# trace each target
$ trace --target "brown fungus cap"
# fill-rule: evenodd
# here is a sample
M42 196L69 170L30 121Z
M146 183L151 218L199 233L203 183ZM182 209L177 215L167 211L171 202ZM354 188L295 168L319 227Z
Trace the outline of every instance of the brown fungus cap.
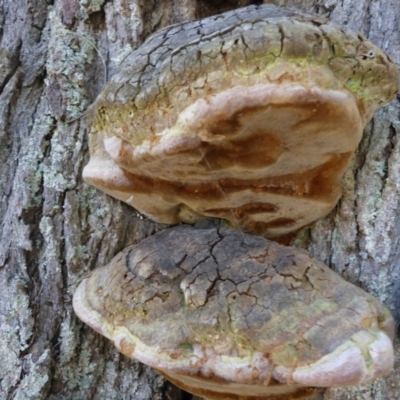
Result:
M394 322L387 309L371 296L348 282L304 251L280 245L263 238L216 226L207 220L194 227L184 225L169 229L150 237L118 254L107 266L94 271L82 281L74 296L74 309L79 317L98 332L110 339L121 352L155 368L181 387L208 398L239 399L251 398L286 399L303 398L316 393L309 387L329 387L354 385L375 379L387 373L393 366L392 341Z
M206 216L222 218L243 230L273 238L290 233L324 216L333 208L340 196L340 180L360 140L364 127L376 109L393 98L397 90L397 70L395 64L379 49L359 34L348 32L322 18L268 5L249 7L199 21L172 26L153 35L137 50L129 56L98 98L93 108L90 145L91 159L84 171L85 180L105 192L131 205L156 221L167 223L187 222L193 223Z

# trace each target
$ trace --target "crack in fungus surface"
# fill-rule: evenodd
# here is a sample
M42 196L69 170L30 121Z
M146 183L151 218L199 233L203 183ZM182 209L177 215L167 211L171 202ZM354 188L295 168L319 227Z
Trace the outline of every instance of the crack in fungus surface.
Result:
M186 222L196 226L177 226L148 238L117 255L108 266L95 271L81 283L74 297L74 307L80 318L114 342L123 353L153 367L179 386L212 399L225 393L247 396L250 384L253 396L273 395L275 400L314 395L307 387L344 386L370 381L386 373L393 365L393 320L387 310L368 294L350 284L302 250L282 246L263 237L286 241L303 227L328 214L341 196L340 181L374 111L397 93L397 67L377 46L358 34L348 32L320 17L267 5L246 8L203 20L169 27L150 37L141 48L129 55L94 104L90 135L91 160L83 172L86 181L157 221L172 224ZM210 216L226 222L209 221Z

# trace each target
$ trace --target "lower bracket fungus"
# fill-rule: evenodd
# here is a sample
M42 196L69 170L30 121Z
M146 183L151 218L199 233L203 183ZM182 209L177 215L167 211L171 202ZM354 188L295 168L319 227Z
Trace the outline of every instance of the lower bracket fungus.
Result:
M211 222L205 221L194 227L183 225L160 232L121 252L106 266L95 270L82 281L74 296L74 307L77 314L84 322L111 340L122 353L153 367L177 385L188 391L210 399L295 399L313 396L317 390L312 388L354 385L380 377L392 368L394 322L388 310L370 295L344 280L337 274L302 250L284 246L260 237L216 226Z
M397 67L385 53L359 34L346 31L323 18L267 5L247 7L203 20L171 26L155 34L127 58L92 106L90 126L90 160L83 173L86 181L159 222L199 224L195 227L179 226L153 236L117 255L108 266L93 271L79 286L74 297L74 308L81 319L112 341L121 352L153 367L180 387L210 399L298 399L312 396L322 387L354 385L380 377L393 367L393 318L373 297L347 282L302 250L284 247L265 238L283 241L300 229L328 214L341 196L340 181L361 138L363 130L377 108L391 100L397 92ZM206 218L219 218L238 230L218 227Z

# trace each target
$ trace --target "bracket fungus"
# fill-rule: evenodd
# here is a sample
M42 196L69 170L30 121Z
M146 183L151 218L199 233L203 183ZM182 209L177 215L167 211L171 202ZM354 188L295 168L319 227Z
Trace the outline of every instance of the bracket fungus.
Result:
M125 60L93 105L90 126L90 161L83 171L86 182L127 203L156 221L173 224L186 222L197 226L179 226L155 235L117 255L107 267L99 268L83 279L74 296L74 309L82 320L113 341L121 352L152 366L177 385L209 399L298 399L315 395L315 388L352 385L372 380L388 372L393 364L393 320L388 311L369 295L344 280L304 251L282 246L259 236L281 239L329 213L341 196L340 180L374 111L397 94L397 69L388 56L362 36L348 32L320 17L268 5L253 6L194 22L171 26L152 36ZM234 230L213 225L207 218L226 220Z
M132 206L156 221L172 224L180 222L194 223L204 217L225 218L234 227L270 238L292 233L329 213L340 197L340 180L361 138L363 129L377 108L392 99L397 91L397 68L387 55L359 34L350 33L322 18L268 5L245 8L210 18L167 28L152 36L125 60L119 72L114 75L94 104L90 135L91 158L83 173L87 182Z
M74 308L79 317L98 332L110 339L122 353L153 367L177 385L188 391L210 399L296 399L309 397L317 392L311 387L324 387L354 385L377 378L389 371L393 365L393 353L392 342L394 322L388 310L369 294L349 283L305 251L284 246L264 238L221 227L214 222L204 221L194 227L183 225L160 232L121 252L105 267L96 269L82 281L74 296Z

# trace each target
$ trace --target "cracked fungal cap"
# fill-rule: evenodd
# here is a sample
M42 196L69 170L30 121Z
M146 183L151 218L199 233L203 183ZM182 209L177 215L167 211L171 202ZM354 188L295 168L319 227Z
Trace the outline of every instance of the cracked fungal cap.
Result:
M393 351L391 339L394 331L394 322L387 309L371 296L345 280L304 251L280 245L263 238L245 234L236 230L220 228L204 220L195 227L184 225L158 233L127 249L115 257L108 266L95 270L82 281L75 294L73 302L76 313L84 322L111 340L122 353L155 368L174 383L190 392L211 399L297 399L315 395L317 387L333 387L359 384L380 377L393 367Z
M340 180L361 138L363 129L376 109L393 98L397 91L397 69L389 57L362 36L347 32L320 17L305 15L295 11L266 5L249 7L199 21L172 26L152 36L136 51L129 56L98 98L94 106L90 131L90 161L83 172L86 181L109 194L131 205L154 220L165 223L193 223L206 216L222 218L245 231L272 238L291 233L326 215L335 205L340 196Z

